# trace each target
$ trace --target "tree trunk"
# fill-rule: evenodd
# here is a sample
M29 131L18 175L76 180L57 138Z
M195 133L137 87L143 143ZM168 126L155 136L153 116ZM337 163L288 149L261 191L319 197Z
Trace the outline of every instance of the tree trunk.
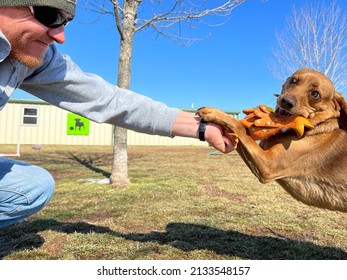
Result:
M127 130L123 128L118 127L114 126L114 137L113 156L112 169L110 179L111 185L115 187L125 187L130 184L130 180L128 176L128 167L127 163L128 159L127 150Z
M131 69L131 62L133 49L133 41L135 33L136 19L136 13L138 5L137 1L128 0L124 2L123 15L123 23L122 28L120 31L120 52L118 66L118 79L117 83L119 87L129 89L130 85ZM112 169L110 179L112 186L117 187L124 187L130 184L128 173L127 137L127 130L119 127L114 127L114 151Z

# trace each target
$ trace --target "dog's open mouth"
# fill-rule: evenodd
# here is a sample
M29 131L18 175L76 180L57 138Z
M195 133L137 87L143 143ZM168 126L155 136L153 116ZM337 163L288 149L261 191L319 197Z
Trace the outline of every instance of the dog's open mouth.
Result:
M278 106L277 105L275 112L277 114L284 116L292 116L293 114L289 112L284 109L283 109Z

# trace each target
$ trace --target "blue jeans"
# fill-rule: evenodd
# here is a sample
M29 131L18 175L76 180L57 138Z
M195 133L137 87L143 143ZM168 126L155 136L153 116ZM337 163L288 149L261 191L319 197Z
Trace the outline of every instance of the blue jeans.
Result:
M45 170L37 166L22 162L6 158L0 157L0 228L5 227L11 224L18 222L42 209L49 201L53 194L55 184L51 175Z

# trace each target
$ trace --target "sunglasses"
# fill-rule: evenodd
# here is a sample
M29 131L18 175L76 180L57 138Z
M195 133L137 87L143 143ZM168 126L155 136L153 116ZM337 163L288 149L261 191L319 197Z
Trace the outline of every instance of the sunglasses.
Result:
M71 16L56 8L44 6L29 6L30 10L33 15L39 22L47 27L52 28L57 28L61 26L66 26L73 18Z

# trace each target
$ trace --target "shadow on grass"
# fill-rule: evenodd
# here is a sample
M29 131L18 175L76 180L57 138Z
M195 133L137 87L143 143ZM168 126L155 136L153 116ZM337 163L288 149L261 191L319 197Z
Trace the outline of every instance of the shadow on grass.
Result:
M347 259L347 253L339 248L317 245L310 242L274 237L255 236L246 234L231 230L226 231L215 228L202 225L186 223L169 223L166 228L165 232L134 233L126 234L119 232L113 231L107 227L93 225L83 222L70 223L66 222L61 222L51 219L43 219L24 223L0 230L0 259L1 259L13 252L38 248L46 241L37 233L46 230L51 230L68 234L77 233L87 234L92 233L108 234L116 237L139 242L152 242L171 246L185 251L202 250L209 250L221 255L245 259L260 260L283 259L310 259L314 260L323 259Z
M82 158L77 156L72 153L69 153L70 159L75 161L80 164L94 172L98 174L100 174L105 177L108 178L110 177L111 173L96 167L93 165L94 161L98 160L100 158L92 159L89 155L88 159L82 159Z

